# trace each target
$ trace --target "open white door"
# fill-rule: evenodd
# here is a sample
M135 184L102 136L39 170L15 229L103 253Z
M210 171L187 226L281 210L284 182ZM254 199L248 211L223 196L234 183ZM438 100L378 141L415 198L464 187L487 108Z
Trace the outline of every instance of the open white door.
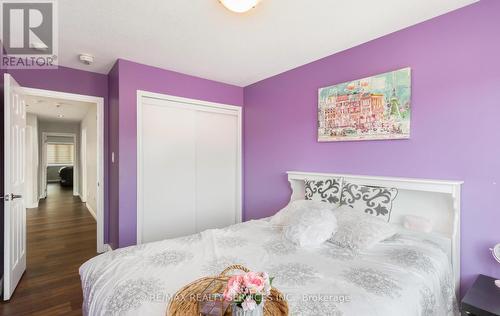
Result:
M25 151L26 109L24 101L19 92L20 85L8 74L4 74L4 144L5 148L4 153L4 193L2 197L4 202L4 300L9 300L26 268L26 211L23 196L25 183Z

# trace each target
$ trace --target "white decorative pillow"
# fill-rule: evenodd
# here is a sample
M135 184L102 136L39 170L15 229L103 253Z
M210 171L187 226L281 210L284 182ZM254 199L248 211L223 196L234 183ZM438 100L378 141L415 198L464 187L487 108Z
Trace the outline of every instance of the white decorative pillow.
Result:
M379 218L365 214L359 211L355 211L342 207L334 211L334 213L337 219L338 228L336 232L329 241L341 247L356 251L360 251L371 248L376 244L394 235L398 230L392 225Z
M430 220L423 217L416 216L410 215L406 215L404 218L403 226L407 229L414 231L427 233L431 232L433 228L433 224Z
M326 202L339 206L341 194L342 178L330 178L332 179L318 180L305 180L305 199L317 201Z
M340 205L364 211L366 213L383 219L387 222L389 222L392 209L393 201L397 197L398 191L396 188L374 187L355 184L345 182L343 185Z
M326 241L331 238L332 234L334 234L337 228L337 222L332 210L325 209L311 209L313 210L306 211L299 216L294 218L289 226L286 226L283 233L285 238L296 245L303 247L313 248L317 247Z
M294 218L299 217L303 213L309 212L312 210L327 210L332 211L333 209L332 205L327 203L315 201L305 200L296 200L291 202L285 207L276 213L270 220L270 224L278 226L286 226L291 224Z

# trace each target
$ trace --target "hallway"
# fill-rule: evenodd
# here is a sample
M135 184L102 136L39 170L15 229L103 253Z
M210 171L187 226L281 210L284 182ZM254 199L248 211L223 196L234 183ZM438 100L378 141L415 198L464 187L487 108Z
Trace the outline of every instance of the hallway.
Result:
M63 188L58 184L48 184L48 196L46 200L40 200L39 208L27 210L27 269L10 301L0 303L0 315L81 315L82 294L78 269L80 265L90 258L96 255L96 222L80 199L72 195L72 188Z

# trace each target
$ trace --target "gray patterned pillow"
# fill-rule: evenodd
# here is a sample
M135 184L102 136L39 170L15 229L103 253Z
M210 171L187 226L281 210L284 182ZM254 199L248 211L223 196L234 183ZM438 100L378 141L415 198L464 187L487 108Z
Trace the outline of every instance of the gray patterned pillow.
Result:
M325 202L339 205L340 202L342 178L330 178L332 179L318 180L305 180L305 200L311 200Z
M357 210L361 210L368 214L381 218L389 222L392 209L393 201L397 197L398 191L396 188L374 187L354 184L345 182L343 186L340 205L345 205Z
M360 251L371 248L376 244L394 235L397 231L393 225L385 222L384 220L358 212L354 212L346 207L341 207L334 211L338 224L338 231L331 237L329 241L338 246L355 251Z

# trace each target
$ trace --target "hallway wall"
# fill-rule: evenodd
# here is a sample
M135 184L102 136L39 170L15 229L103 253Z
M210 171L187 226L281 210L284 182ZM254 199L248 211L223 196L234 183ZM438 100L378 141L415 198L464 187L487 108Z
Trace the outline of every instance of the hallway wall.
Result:
M39 192L39 148L38 125L38 121L37 116L27 112L26 119L27 126L26 131L26 167L25 202L27 208L33 208L38 206Z
M84 198L89 207L95 212L97 211L97 147L98 143L97 136L97 105L92 105L89 109L86 116L81 122L80 135L85 128L86 134L86 167L80 169L85 171L86 175L86 196ZM83 184L80 180L80 187L82 188L79 192L83 192Z

